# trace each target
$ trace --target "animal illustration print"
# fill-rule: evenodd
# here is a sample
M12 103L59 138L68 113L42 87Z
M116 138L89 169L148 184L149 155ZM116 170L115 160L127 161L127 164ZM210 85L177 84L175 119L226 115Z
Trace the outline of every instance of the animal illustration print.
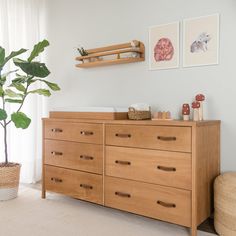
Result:
M211 36L205 32L204 32L202 33L198 36L198 37L191 45L190 49L191 53L204 52L206 52L208 49L208 43L211 39Z

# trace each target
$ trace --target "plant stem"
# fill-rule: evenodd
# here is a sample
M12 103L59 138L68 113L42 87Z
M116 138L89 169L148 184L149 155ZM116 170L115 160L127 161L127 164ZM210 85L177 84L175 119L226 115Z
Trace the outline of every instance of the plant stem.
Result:
M4 149L5 153L5 164L8 164L8 154L7 139L7 124L6 120L7 119L3 120L3 125L2 125L4 132L4 148L5 150ZM4 111L5 109L5 104L4 95L2 98L2 105Z
M4 120L4 128L3 126L4 132L4 140L5 154L5 163L8 164L8 154L7 139L7 129L6 120Z

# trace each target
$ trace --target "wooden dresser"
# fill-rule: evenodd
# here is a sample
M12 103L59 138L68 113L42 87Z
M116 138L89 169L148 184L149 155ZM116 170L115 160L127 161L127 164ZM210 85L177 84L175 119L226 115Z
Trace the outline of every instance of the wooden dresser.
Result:
M210 216L213 207L212 194L213 181L220 172L220 121L189 122L179 121L140 121L118 120L89 120L49 118L43 120L43 181L42 198L46 197L46 191L52 191L106 206L177 224L191 228L191 236L197 235L197 226Z

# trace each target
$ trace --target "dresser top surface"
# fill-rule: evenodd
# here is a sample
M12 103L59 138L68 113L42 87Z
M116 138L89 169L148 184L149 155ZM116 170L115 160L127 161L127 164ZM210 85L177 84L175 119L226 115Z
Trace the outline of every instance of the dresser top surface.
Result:
M132 125L148 125L152 126L156 125L169 126L183 126L185 127L200 126L219 125L221 121L219 120L211 120L197 121L193 121L173 120L108 120L88 119L75 119L47 118L43 118L43 121L59 122L80 123L92 123L103 124Z

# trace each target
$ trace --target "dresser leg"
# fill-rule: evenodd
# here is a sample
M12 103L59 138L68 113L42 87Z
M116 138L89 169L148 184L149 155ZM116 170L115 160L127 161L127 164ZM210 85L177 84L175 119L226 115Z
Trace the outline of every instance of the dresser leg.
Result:
M46 192L44 191L42 191L42 196L41 194L42 199L45 199L46 197Z
M191 236L197 236L197 227L192 227L191 230Z
M44 199L46 198L46 192L44 188L42 189L41 198Z

